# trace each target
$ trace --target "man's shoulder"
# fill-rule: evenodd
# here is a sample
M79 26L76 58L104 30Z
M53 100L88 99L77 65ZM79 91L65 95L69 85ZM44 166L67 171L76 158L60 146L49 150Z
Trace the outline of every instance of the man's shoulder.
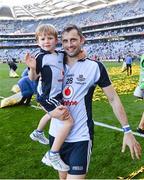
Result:
M98 66L103 66L103 63L99 61L91 59L92 58L86 57L85 59L86 63L87 63Z

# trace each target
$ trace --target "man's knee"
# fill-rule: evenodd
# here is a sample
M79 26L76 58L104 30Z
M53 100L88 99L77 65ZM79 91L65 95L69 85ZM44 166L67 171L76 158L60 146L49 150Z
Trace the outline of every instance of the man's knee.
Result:
M86 175L87 174L79 175L72 175L68 174L67 176L67 180L71 180L76 179L76 180L83 179L84 180Z
M78 179L76 180L81 179L85 179L86 174L80 175L75 175L67 174L67 172L59 172L59 179L62 180L69 180Z
M59 172L59 179L62 180L66 180L67 178L67 172Z

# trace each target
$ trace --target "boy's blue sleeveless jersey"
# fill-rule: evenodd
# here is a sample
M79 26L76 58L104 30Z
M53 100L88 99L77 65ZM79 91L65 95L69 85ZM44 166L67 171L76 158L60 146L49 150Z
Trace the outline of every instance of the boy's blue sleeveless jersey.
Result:
M41 49L41 50L36 56L36 72L41 74L38 84L37 91L39 95L39 96L43 96L48 99L53 98L54 98L59 94L61 94L62 90L62 85L64 73L64 68L63 64L64 54L63 52L58 52L58 51L54 54L52 54L48 52ZM46 71L45 69L46 66Z
M106 70L103 64L99 62L90 60L91 59L86 58L78 61L71 67L67 65L65 65L65 71L63 87L63 95L64 105L68 106L69 111L72 116L74 120L74 125L69 135L66 140L66 142L74 142L88 140L93 138L93 134L94 126L92 118L92 98L95 87L98 85L103 88L108 86L112 84L109 78ZM63 122L56 119L51 120L50 132L49 130L50 135L54 136L55 137L58 130L63 124Z

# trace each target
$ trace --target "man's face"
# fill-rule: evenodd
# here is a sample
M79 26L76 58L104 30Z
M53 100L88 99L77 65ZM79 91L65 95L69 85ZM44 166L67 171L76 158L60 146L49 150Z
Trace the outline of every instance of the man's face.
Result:
M77 30L74 29L68 32L64 32L62 35L62 43L64 50L67 54L67 55L71 57L75 57L80 53L81 49L81 47L84 43L84 37L80 37L78 34Z

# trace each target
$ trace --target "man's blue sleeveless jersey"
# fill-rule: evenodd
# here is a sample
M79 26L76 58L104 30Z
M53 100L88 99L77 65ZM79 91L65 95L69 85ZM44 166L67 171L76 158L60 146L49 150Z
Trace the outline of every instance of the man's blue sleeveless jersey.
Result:
M92 98L95 87L98 85L103 88L108 86L112 84L109 78L106 70L103 64L102 63L85 58L78 61L71 67L67 65L65 65L65 71L63 89L63 97L64 103L68 108L74 120L74 125L69 135L65 141L68 142L72 142L83 141L93 139L94 124L92 118ZM50 130L49 131L50 135L54 136L55 137L58 130L63 124L63 122L59 120L55 119L54 118L51 122Z
M58 97L58 96L62 98L62 87L64 72L63 60L64 58L64 53L59 51L59 53L57 50L55 54L52 54L46 51L41 49L39 53L35 56L36 58L36 71L38 75L40 72L40 77L37 88L38 96L43 98L44 101L46 99L47 101L51 99L53 103L54 102L52 99L55 99L60 100L56 98Z

